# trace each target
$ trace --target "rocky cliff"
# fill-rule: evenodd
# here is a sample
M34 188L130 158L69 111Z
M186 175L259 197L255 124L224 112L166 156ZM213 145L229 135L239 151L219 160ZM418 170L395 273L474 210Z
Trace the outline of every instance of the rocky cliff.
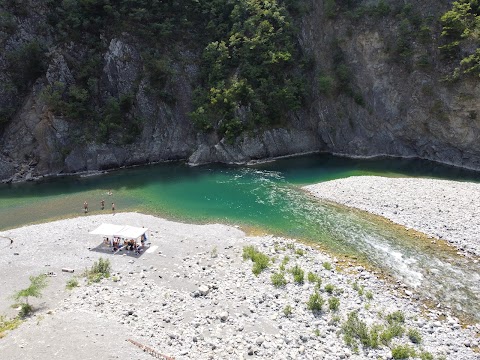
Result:
M382 13L376 1L349 2L317 0L301 2L306 7L295 16L296 36L302 51L310 61L305 68L307 92L301 108L289 112L285 122L244 132L234 139L227 139L215 132L203 132L193 125L188 113L194 109L193 94L200 81L201 63L200 47L185 41L161 48L169 59L168 79L157 80L156 91L152 89L154 81L146 72L149 56L141 45L142 39L125 30L98 34L96 76L85 81L94 91L96 101L109 105L110 99L121 99L102 112L103 117L117 117L122 125L120 129L107 122L104 127L91 126L97 119L89 115L76 114L77 120L71 119L77 107L53 111L52 105L60 85L75 89L83 75L78 64L86 64L93 58L87 47L76 39L60 40L51 24L49 1L10 1L3 5L0 20L0 46L5 50L0 53L0 180L20 180L42 175L106 169L158 161L183 159L195 164L210 162L241 162L298 153L320 151L359 156L384 155L418 157L480 170L480 81L472 76L454 82L445 80L453 70L452 63L442 59L438 48L441 44L439 17L450 5L450 1L412 1L407 10L404 5ZM84 94L80 90L69 95L86 107Z

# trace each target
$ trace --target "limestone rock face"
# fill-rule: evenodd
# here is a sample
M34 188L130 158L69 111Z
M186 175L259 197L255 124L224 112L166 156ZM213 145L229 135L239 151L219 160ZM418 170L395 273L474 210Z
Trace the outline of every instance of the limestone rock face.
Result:
M55 85L56 81L66 85L74 84L74 79L72 74L64 57L60 52L54 52L46 74L46 78L49 85Z
M119 39L112 39L107 52L104 57L104 67L103 71L109 94L116 96L124 95L135 92L135 82L139 74L141 67L141 59L139 54L133 47Z
M15 172L15 168L13 164L4 159L0 155L0 178L7 179L13 176Z
M307 130L291 128L292 129L279 128L260 132L254 135L245 135L238 139L234 143L230 143L224 139L210 144L202 142L188 160L192 164L199 164L211 162L236 163L245 163L254 160L304 153L315 151L321 148L319 141L313 132Z
M465 79L452 85L441 80L452 71L441 63L437 40L433 36L427 48L433 71L426 71L414 65L406 65L395 59L391 52L393 34L400 26L399 21L383 20L375 24L364 22L357 23L354 31L347 20L331 21L324 15L323 2L316 2L313 11L305 16L302 23L301 39L304 49L313 55L317 64L321 64L323 72L333 67L332 44L328 39L342 39L337 43L350 70L350 81L358 97L364 100L364 105L359 105L351 96L341 95L333 99L319 93L312 103L312 109L308 116L310 121L317 123L318 135L323 140L328 151L349 155L369 156L376 155L386 155L418 157L480 170L480 116L480 81ZM448 8L447 4L424 3L414 5L423 15L430 11L440 14ZM414 63L420 60L420 47L415 43L418 48L410 62Z

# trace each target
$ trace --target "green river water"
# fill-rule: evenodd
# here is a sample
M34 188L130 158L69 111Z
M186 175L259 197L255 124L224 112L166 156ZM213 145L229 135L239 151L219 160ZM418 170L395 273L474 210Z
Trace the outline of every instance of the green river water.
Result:
M457 254L446 247L435 246L368 214L331 205L315 199L301 190L300 186L334 179L362 175L434 177L465 181L480 181L479 173L446 166L427 161L392 159L360 160L323 155L313 155L284 159L253 166L226 166L214 165L190 167L182 163L171 163L120 170L97 176L52 178L39 182L0 185L0 230L61 217L81 215L84 201L88 201L91 213L100 213L100 200L105 199L107 212L113 201L118 211L135 210L181 221L199 223L220 222L317 243L333 254L351 256L389 274L416 289L424 298L428 298L474 320L480 320L480 264ZM112 197L107 195L109 188L113 193Z

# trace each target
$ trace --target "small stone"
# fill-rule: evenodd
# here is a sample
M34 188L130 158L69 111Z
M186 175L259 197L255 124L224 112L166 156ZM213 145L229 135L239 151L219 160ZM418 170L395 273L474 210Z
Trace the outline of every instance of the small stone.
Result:
M258 345L263 345L261 344L265 341L264 337L260 336L255 340L255 343Z
M209 293L210 289L207 285L201 285L198 289L198 290L200 294L200 295L205 296Z
M229 315L228 312L224 311L225 312L221 312L219 315L219 317L222 322L225 322L228 318Z

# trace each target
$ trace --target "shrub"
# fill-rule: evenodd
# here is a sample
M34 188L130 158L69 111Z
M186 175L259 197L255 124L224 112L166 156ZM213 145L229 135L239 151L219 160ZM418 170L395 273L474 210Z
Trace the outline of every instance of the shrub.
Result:
M393 324L389 324L389 325L380 335L381 342L387 345L389 344L391 340L395 337L401 337L404 333L404 328L399 324L401 323L391 323Z
M353 289L357 291L359 296L362 296L364 293L364 287L362 284L361 286L356 282L354 282L353 286L352 284Z
M289 317L293 312L292 307L290 305L286 305L284 309L283 310L284 315L287 317Z
M329 320L329 324L330 324L334 325L339 323L341 319L340 316L336 315L334 317L333 315L330 321Z
M400 323L404 323L405 321L405 317L402 311L396 311L392 313L391 313L388 315L387 315L386 319L389 324Z
M310 297L307 303L307 306L309 310L314 311L321 311L324 303L324 300L319 293L315 292Z
M433 360L434 358L432 354L428 352L424 351L422 352L418 355L421 360Z
M353 96L353 98L356 104L360 106L365 107L366 104L364 99L361 93L355 93Z
M321 279L318 275L314 274L316 273L308 272L307 276L307 280L311 283L320 283L321 285Z
M393 359L406 359L410 357L415 357L416 355L415 350L409 346L407 345L399 345L393 348L392 349L392 355Z
M352 348L357 349L357 342L360 341L364 347L371 348L378 348L379 344L379 333L381 329L381 326L375 325L370 330L368 327L365 322L364 322L358 318L358 311L353 311L349 313L346 322L342 325L342 329L344 336L344 340L347 345Z
M334 81L332 77L328 76L319 76L318 80L318 84L319 90L322 94L328 95L331 94L333 87L333 85Z
M253 264L252 272L257 276L264 270L269 267L270 260L268 256L262 253L252 246L247 246L243 248L243 259L245 260L249 259L253 261L254 265Z
M293 276L295 282L299 284L302 284L304 281L304 271L297 265L294 266L294 267L290 269L290 271Z
M66 288L70 290L74 288L75 287L79 286L78 281L79 280L75 277L73 277L67 281Z
M305 253L304 252L302 249L296 249L295 252L295 254L300 256L304 256Z
M17 49L6 53L6 57L8 64L8 69L12 76L12 80L16 87L21 90L25 90L29 84L33 83L38 78L45 73L47 66L46 56L45 55L46 51L45 46L36 40L23 44Z
M267 255L262 254L254 263L252 270L253 273L257 276L265 269L269 266L269 259Z
M325 289L326 292L330 294L332 294L335 289L334 285L330 284L326 284L324 289Z
M373 298L373 293L371 291L367 291L366 293L366 297L368 300L372 300Z
M283 273L275 273L271 275L271 279L272 283L275 287L281 287L286 285L287 283L287 282Z
M416 344L420 344L422 340L420 332L416 329L409 329L407 334L411 342L415 343Z
M340 300L338 298L334 297L328 299L329 307L329 309L333 311L337 311L339 308L340 304Z
M94 262L90 270L86 270L85 274L89 282L100 282L102 278L107 278L110 276L110 272L111 268L110 261L107 259L100 258L98 261Z
M325 13L328 19L329 18L334 18L336 14L336 4L335 0L326 0L324 3Z
M29 297L41 297L41 292L47 285L47 276L43 274L36 276L29 276L30 282L30 287L21 290L14 294L13 298L18 301L19 300L23 300L24 302L20 304L21 308L20 313L20 317L25 317L33 311L33 307L28 303Z
M326 270L331 270L332 268L332 266L330 262L325 262L324 261L323 266Z

